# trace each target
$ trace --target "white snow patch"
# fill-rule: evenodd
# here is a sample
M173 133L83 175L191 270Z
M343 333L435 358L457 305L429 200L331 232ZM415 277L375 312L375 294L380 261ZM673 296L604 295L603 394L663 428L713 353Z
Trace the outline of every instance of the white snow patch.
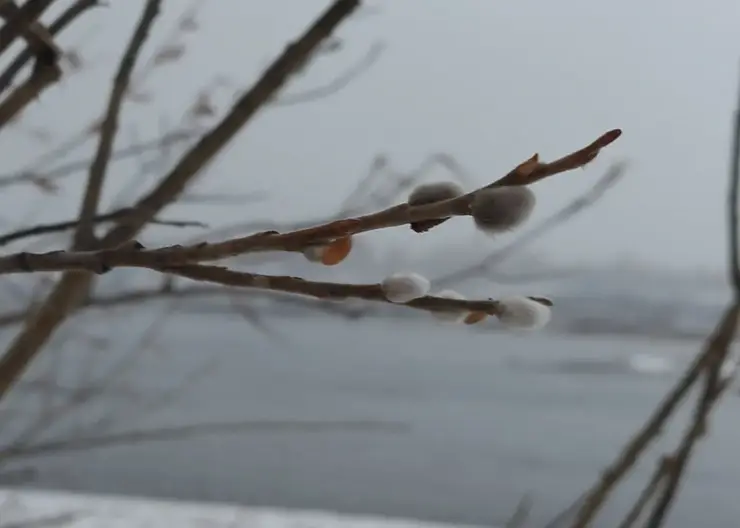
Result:
M54 527L60 528L243 528L449 528L462 526L418 521L366 516L355 516L319 511L284 510L268 508L253 508L229 504L185 502L61 492L0 489L0 528Z

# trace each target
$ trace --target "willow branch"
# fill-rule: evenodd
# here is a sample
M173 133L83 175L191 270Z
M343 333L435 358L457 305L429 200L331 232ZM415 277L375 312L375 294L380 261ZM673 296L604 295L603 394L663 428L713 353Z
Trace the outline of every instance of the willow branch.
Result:
M16 241L35 236L64 232L74 228L79 225L79 220L69 220L44 224L38 224L31 227L11 231L4 234L0 234L0 246L6 245ZM149 224L156 225L179 227L198 227L205 228L209 225L203 222L190 220L158 219L154 218ZM129 207L98 215L91 220L95 224L113 222L126 216L130 211Z
M479 189L460 197L446 201L417 206L402 204L374 213L358 217L331 221L321 225L285 233L265 232L215 243L203 243L187 246L173 246L151 250L135 249L118 249L83 252L71 252L59 251L43 253L18 253L0 258L0 274L71 270L85 270L100 273L116 267L145 267L154 269L206 261L212 261L254 252L271 251L300 251L312 245L365 232L444 218L469 215L471 205ZM561 171L576 166L558 161L552 163ZM540 170L540 179L544 178L550 169ZM517 182L507 175L499 181ZM500 185L496 182L484 188ZM521 181L535 181L531 177Z

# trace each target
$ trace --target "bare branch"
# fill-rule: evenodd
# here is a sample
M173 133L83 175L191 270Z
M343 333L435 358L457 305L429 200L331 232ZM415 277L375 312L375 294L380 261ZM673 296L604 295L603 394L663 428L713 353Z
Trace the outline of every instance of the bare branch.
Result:
M379 42L372 45L366 54L355 64L326 85L302 92L291 94L286 94L275 99L271 104L274 106L291 106L311 102L329 97L342 90L368 70L376 63L385 49L384 43Z
M0 55L6 51L17 37L27 32L29 28L53 2L55 0L27 0L23 5L10 15L0 30ZM46 58L50 62L56 62L57 56L53 55Z
M131 248L82 252L19 253L0 258L0 274L41 271L84 270L100 273L115 267L129 266L156 269L202 261L216 260L251 252L270 251L300 251L314 244L323 243L364 232L409 224L413 225L453 216L471 215L471 205L479 189L457 198L425 205L413 206L401 204L379 212L359 217L334 221L318 226L282 234L271 232L260 233L216 243L204 243L188 246L173 246L152 250L144 250L137 246ZM574 167L557 161L556 165L560 167ZM497 186L496 182L483 189ZM514 181L507 176L501 180ZM111 233L119 232L114 228Z
M101 243L103 247L117 246L126 242L135 235L168 204L180 195L195 176L236 134L279 89L283 87L292 73L307 61L318 47L359 5L359 0L336 0L319 19L266 70L260 80L235 105L216 127L196 144L154 190L137 203L136 213L123 220L105 236ZM86 296L92 280L91 274L73 272L65 273L45 301L26 322L24 328L11 343L6 352L0 359L0 399L7 393L58 327Z
M160 10L161 0L147 0L145 8L128 45L121 59L113 84L105 115L100 126L99 142L95 156L91 165L87 185L81 206L79 218L79 224L75 233L73 245L74 249L88 249L95 240L93 227L98 208L104 181L118 128L119 116L126 92L129 88L131 77L139 55Z
M127 431L105 435L74 438L26 445L4 450L0 454L0 460L14 460L40 456L52 453L68 452L143 442L176 440L194 436L241 433L269 433L288 432L292 433L341 432L360 432L403 433L409 430L408 424L404 422L379 420L253 420L249 421L206 423L141 430Z
M72 4L49 26L48 32L53 36L57 35L88 10L93 7L99 5L99 0L77 0ZM31 46L27 46L9 65L0 75L0 93L4 92L12 83L17 74L23 69L34 56L33 51ZM3 6L11 2L4 0Z
M12 91L0 104L0 129L2 129L15 118L32 102L36 100L43 91L58 81L61 77L61 70L56 62L45 62L37 61L31 74L27 80Z
M592 487L584 498L573 528L586 528L602 506L616 486L662 430L675 411L718 350L726 349L734 337L737 318L740 308L734 304L725 314L702 351L694 360L690 366L647 421L627 444L614 462L604 471L601 479Z
M38 224L28 228L12 231L4 234L0 234L0 246L8 244L25 238L47 234L63 232L73 228L79 225L79 220L70 220L44 224ZM149 224L176 227L194 227L207 228L208 224L199 221L189 220L176 220L154 219ZM122 208L112 212L98 215L92 219L92 224L99 224L109 222L113 222L125 216L130 213L130 208Z

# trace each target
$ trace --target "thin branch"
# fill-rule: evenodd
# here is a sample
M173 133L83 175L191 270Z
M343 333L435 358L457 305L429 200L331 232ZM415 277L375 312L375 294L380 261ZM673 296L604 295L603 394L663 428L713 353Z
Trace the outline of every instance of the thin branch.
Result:
M27 80L12 91L0 104L0 128L1 130L20 114L27 106L38 98L42 92L57 82L61 77L61 70L56 62L45 62L37 61L31 74Z
M740 218L738 218L738 210L740 206L740 83L739 83L733 131L733 139L731 151L729 195L728 212L729 231L730 235L728 243L730 255L729 263L731 280L736 300L740 303Z
M38 224L31 227L8 232L4 234L0 234L0 247L22 239L42 235L63 232L73 228L79 225L79 220L69 220L44 224ZM199 221L181 220L154 219L149 224L176 227L196 227L207 228L208 224ZM92 219L93 224L98 224L115 221L126 216L130 212L130 208L122 208L109 213L100 214Z
M730 321L730 339L713 349L705 370L705 382L703 391L695 409L693 418L673 458L674 462L669 473L662 493L646 524L646 528L658 528L663 525L679 488L684 473L698 441L707 434L709 417L731 380L721 379L720 372L730 350L730 345L736 333L740 314L740 269L738 203L740 192L740 82L737 87L738 93L737 106L735 111L730 163L727 208L728 238L728 270L733 292L734 304L727 311Z
M300 251L314 244L370 231L409 224L417 224L436 219L469 215L472 203L479 189L457 198L421 206L398 205L379 212L353 218L332 221L315 227L301 229L283 234L270 232L256 234L215 243L203 243L187 246L173 246L151 250L131 248L80 252L55 251L44 253L17 253L0 258L0 274L71 270L86 270L100 273L115 267L145 267L153 269L196 262L217 260L252 252L271 251ZM573 169L576 165L559 160L550 164L540 164L545 167L555 166L559 171ZM538 175L540 179L556 173L551 169L541 169ZM500 180L483 188L499 186L501 181L518 181L508 175ZM529 177L525 181L531 182L533 178ZM574 157L570 155L563 159Z
M588 145L570 154L552 162L541 163L537 154L516 167L503 177L484 188L490 188L506 186L529 185L551 176L585 166L596 158L601 150L618 139L623 132L619 129L614 129L605 133ZM410 225L415 232L424 232L447 221L448 217L417 223ZM534 162L533 168L529 165Z
M118 129L119 116L126 93L129 88L131 78L137 61L156 18L160 11L161 0L148 0L136 28L122 57L113 84L104 118L101 122L98 146L90 168L88 180L81 206L79 218L80 222L75 233L73 247L77 249L87 249L95 241L94 230L94 219L97 214L104 181L111 155L113 151L113 145Z
M0 29L0 56L12 45L16 38L28 30L29 26L35 22L41 15L55 0L26 0L22 6L10 17ZM57 57L50 57L51 62L55 62Z
M37 21L33 21L20 33L28 44L28 49L32 51L39 62L55 62L61 54L61 50L53 40L53 36L46 27ZM7 23L11 22L14 17L18 15L19 9L15 0L3 0L0 4L0 17Z
M358 432L404 433L410 428L406 422L378 420L252 420L250 421L205 423L144 430L135 430L96 436L82 437L44 442L7 449L0 449L0 460L14 460L35 457L62 452L69 452L144 442L177 440L189 437L207 435L247 433L267 433L272 434L282 432L296 433L343 432L349 433Z
M713 364L707 369L704 389L695 409L691 423L683 438L681 443L674 456L661 494L645 525L648 528L658 528L662 526L678 491L683 476L697 443L707 432L709 416L726 386L721 383L719 377L719 369L730 347L714 350ZM733 332L733 338L737 328L737 318L740 313L736 304Z
M703 349L651 416L627 444L617 458L603 473L601 479L587 492L572 528L586 528L601 508L618 483L633 466L661 431L704 370L716 350L729 346L733 338L738 309L735 305L725 314Z
M271 104L274 106L292 106L323 99L333 95L342 90L368 70L377 62L385 49L385 45L379 42L372 45L366 54L358 62L327 84L316 88L293 94L286 94L275 99Z
M76 0L76 2L67 8L49 27L48 32L53 36L57 35L83 14L89 9L98 5L100 0ZM27 46L22 52L18 54L5 70L0 75L0 93L4 92L12 83L19 72L33 59L34 55L31 47Z
M639 519L644 510L647 505L657 492L666 475L668 472L673 461L670 457L663 457L657 465L648 483L639 496L633 506L617 528L632 528Z
M680 481L697 442L706 432L708 418L720 397L729 383L720 379L720 371L737 332L740 309L740 274L738 246L738 201L740 173L740 98L739 94L732 143L727 206L728 238L728 269L733 291L733 302L726 310L717 326L701 351L650 419L628 443L615 462L604 472L602 478L588 491L572 528L587 528L603 505L611 492L644 452L651 441L657 437L681 401L701 376L705 373L705 385L696 407L692 421L672 461L662 493L649 517L646 527L658 528L664 521L678 489Z
M391 304L379 283L355 284L315 281L311 281L296 277L267 275L235 271L216 266L189 265L173 268L167 268L165 271L188 279L241 288L251 288L302 295L323 299L343 300L352 298ZM498 315L501 311L501 304L494 300L462 300L431 296L426 296L407 302L404 306L427 311L467 311L484 312L490 315Z

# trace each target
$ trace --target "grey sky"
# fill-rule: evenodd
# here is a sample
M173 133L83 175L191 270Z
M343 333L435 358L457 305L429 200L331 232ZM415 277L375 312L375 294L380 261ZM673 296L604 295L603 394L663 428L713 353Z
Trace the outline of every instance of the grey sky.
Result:
M348 88L329 99L297 107L272 109L262 114L215 164L203 185L210 190L266 190L272 200L244 211L199 209L197 213L218 224L242 217L315 215L338 203L363 173L375 154L386 152L397 165L410 168L435 150L452 153L483 183L496 178L536 151L545 159L555 158L587 143L609 128L622 127L625 135L586 170L566 174L535 186L539 201L536 219L548 214L585 189L613 161L624 158L633 162L627 179L599 204L538 246L562 261L603 261L627 256L682 267L721 267L724 254L723 200L734 94L740 54L737 38L740 3L725 0L707 3L682 1L650 3L631 0L608 4L578 0L552 2L473 0L376 0L367 3L378 11L349 21L341 30L346 49L323 59L287 90L296 91L320 85L361 57L376 40L388 45L380 62ZM144 86L158 97L155 104L131 108L124 123L127 130L135 125L141 138L155 135L162 114L174 122L196 93L216 75L228 75L236 86L247 86L282 46L329 4L324 0L221 0L201 3L200 30L188 40L188 58L153 74ZM82 49L92 65L50 94L25 115L21 129L46 127L59 139L83 126L103 107L109 76L118 61L118 51L139 14L142 1L120 0L99 10L61 40L65 46ZM499 243L479 236L462 220L412 243L423 249ZM37 152L26 134L5 137L2 151L21 166ZM58 205L41 212L39 218L56 218L77 210L77 186L69 185ZM169 1L152 44L163 42L176 17L189 3ZM413 240L406 230L377 238L396 248ZM137 166L128 163L117 167L114 178L127 179ZM225 108L231 95L226 89L216 99ZM30 193L23 193L23 203L42 203Z

